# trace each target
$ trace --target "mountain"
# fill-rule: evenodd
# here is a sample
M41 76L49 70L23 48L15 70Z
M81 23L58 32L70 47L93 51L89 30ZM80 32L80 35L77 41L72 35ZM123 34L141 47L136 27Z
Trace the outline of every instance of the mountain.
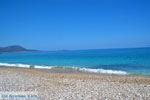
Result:
M27 51L25 52L33 51L37 51L39 50L35 50L27 49L21 46L17 45L12 45L14 46L1 47L0 48L0 52L18 52Z

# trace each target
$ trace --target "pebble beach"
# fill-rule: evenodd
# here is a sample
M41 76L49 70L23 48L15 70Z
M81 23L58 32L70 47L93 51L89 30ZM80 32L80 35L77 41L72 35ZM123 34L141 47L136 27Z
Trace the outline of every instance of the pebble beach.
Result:
M72 71L68 69L70 71L67 71L63 69L39 69L17 68L9 68L1 67L0 70L0 92L8 92L15 91L13 92L22 91L28 91L35 92L39 95L38 96L37 98L32 98L32 100L85 100L150 100L150 77L148 76L128 75L124 76L106 75L95 74L78 72L79 71ZM14 99L17 100L22 100L20 99Z

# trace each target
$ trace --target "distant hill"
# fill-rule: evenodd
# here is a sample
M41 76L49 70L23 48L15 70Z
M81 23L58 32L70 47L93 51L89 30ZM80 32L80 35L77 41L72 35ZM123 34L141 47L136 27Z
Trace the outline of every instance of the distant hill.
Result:
M33 51L37 51L39 50L35 50L27 49L21 46L17 45L12 45L14 46L1 47L0 48L0 52L17 52L28 51L26 52Z

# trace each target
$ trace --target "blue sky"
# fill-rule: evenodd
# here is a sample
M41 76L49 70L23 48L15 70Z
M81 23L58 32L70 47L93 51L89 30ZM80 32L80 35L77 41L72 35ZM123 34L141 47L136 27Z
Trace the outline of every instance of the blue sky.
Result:
M0 46L16 45L21 45L27 48L46 50L53 50L74 49L90 49L113 48L117 48L140 47L150 47L150 0L0 0Z

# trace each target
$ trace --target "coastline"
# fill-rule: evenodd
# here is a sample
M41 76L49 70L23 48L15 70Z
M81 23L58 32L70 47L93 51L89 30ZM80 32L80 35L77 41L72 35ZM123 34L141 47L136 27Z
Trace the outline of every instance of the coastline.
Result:
M55 68L50 69L20 68L0 67L0 91L37 91L39 96L37 100L47 99L52 100L52 99L61 100L82 100L80 99L89 100L93 100L114 99L134 99L139 100L137 99L147 100L150 96L150 78L149 76L137 75L114 75L98 74L85 72L77 71L70 69Z
M52 69L56 70L54 69L61 69L58 71L68 73L68 71L75 72L85 73L92 74L108 75L119 76L130 75L145 76L150 76L149 72L148 74L144 73L146 74L135 73L131 73L130 71L130 73L125 71L119 70L103 69L95 69L83 67L79 67L63 66L49 66L41 65L43 66L39 65L35 65L23 64L18 64L20 63L16 64L2 63L0 63L0 69L1 67L8 68L25 68L29 69L31 68L38 69L42 70L47 69L49 70L50 69L54 70Z
M68 70L68 69L73 71L77 71L85 73L91 73L100 74L104 74L108 75L106 74L113 75L127 75L131 74L125 71L119 70L104 69L99 68L101 69L95 69L83 67L79 67L65 66L49 66L41 65L43 66L39 65L35 65L23 64L14 64L4 63L0 63L0 67L6 67L10 68L8 67L13 68L13 67L16 68L28 68L43 69L64 69Z

